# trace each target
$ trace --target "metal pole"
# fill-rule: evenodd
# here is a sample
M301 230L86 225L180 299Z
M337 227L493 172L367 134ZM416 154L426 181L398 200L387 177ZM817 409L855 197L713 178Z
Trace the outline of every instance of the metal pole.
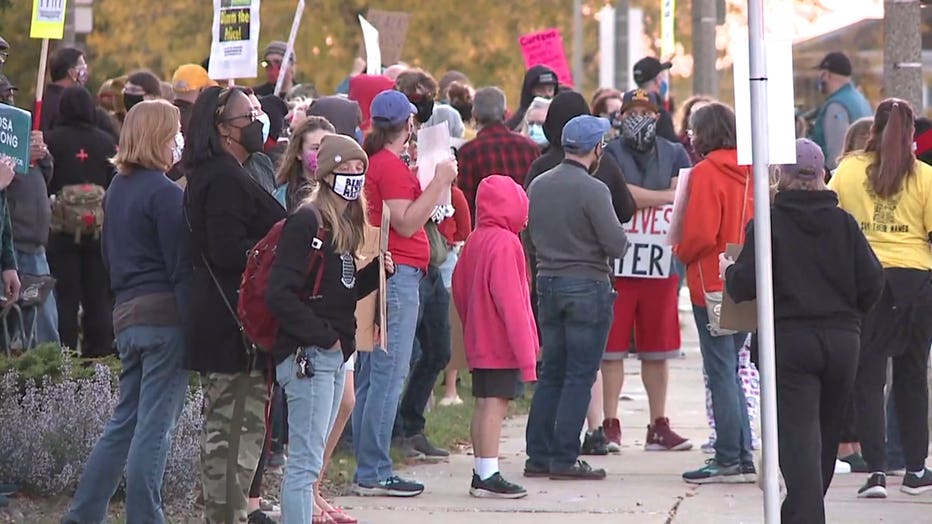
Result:
M615 8L615 88L627 92L629 83L629 71L630 69L628 44L629 36L628 24L629 10L629 0L617 0Z
M716 68L717 52L715 43L716 37L717 8L716 0L694 0L693 7L693 39L694 71L693 88L694 94L702 94L719 97L719 81Z
M894 97L906 100L913 106L917 113L921 113L923 109L923 85L922 44L921 32L922 14L919 0L885 0L884 5L884 97Z
M572 62L573 78L576 89L582 91L584 81L583 58L583 32L582 9L582 0L573 0L573 16L572 20L573 30Z
M767 71L765 55L762 0L748 0L749 63L751 116L752 161L754 181L755 215L754 219L758 320L758 337L761 367L762 432L763 436L764 515L766 524L780 524L780 512L777 408L776 395L776 375L774 333L770 198L770 189L768 167L769 159L767 125Z

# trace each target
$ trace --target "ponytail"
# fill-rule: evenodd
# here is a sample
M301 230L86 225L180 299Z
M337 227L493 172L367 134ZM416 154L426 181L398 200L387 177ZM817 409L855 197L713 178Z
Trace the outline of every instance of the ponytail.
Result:
M874 153L875 157L873 161L868 167L868 176L872 189L877 196L884 199L892 197L902 190L904 180L915 171L915 155L913 151L914 129L914 112L908 102L898 99L887 99L878 107L869 139L865 148L866 152Z

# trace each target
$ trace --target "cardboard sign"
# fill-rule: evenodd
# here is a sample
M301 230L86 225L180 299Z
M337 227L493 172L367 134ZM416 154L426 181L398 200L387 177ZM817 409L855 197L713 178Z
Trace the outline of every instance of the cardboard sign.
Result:
M739 303L735 303L727 291L727 282L723 291L723 298L721 306L720 325L722 328L729 329L741 332L753 332L757 330L757 304L756 300ZM736 261L743 247L741 244L727 244L726 249L727 256Z
M379 43L379 31L365 18L361 15L357 15L363 32L364 48L366 52L366 73L370 75L382 75L382 66L381 49Z
M626 232L630 245L623 259L614 259L614 270L615 276L636 278L667 278L671 275L672 267L672 249L666 241L672 218L673 210L672 204L665 206L639 209L629 222L625 223Z
M32 123L31 113L9 105L0 105L0 156L6 156L12 158L14 162L14 172L20 174L26 174L29 168L30 158L30 146Z
M66 6L66 0L33 0L33 6L30 31L30 38L43 39L62 39L64 33Z
M412 14L404 12L388 11L368 9L366 19L378 32L378 43L380 51L380 64L392 65L401 61ZM361 43L359 52L360 56L368 61L368 54L365 45ZM374 74L381 74L380 71Z
M387 278L384 261L384 256L388 249L390 226L390 209L383 201L379 243L379 257L377 263L380 263L379 274L379 319L381 344L378 345L387 353L387 326L388 322L387 317Z
M559 29L553 28L548 30L522 35L519 41L527 70L538 65L544 65L554 70L558 77L560 84L572 87L574 84L564 48L562 36Z
M258 66L258 46L260 30L260 0L214 0L214 13L209 71L210 78L215 80L243 78L255 78Z

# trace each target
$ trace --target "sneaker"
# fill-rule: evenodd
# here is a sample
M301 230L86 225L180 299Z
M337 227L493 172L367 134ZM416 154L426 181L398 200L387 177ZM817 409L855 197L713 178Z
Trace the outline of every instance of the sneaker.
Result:
M603 456L609 453L608 446L608 441L602 428L586 433L581 448L581 455L594 456Z
M620 423L620 420L616 418L606 419L603 422L603 428L605 436L607 440L607 448L609 452L616 453L621 452L621 441L622 435Z
M874 473L869 478L865 484L858 490L858 498L868 498L883 499L887 498L886 483L886 476L882 473Z
M473 474L470 493L473 497L482 498L517 499L527 496L527 490L519 485L506 481L498 472L486 480L482 480L474 471Z
M552 480L602 480L606 478L606 471L600 468L596 469L592 468L588 463L582 460L578 460L574 465L564 470L556 471L551 470L549 477Z
M740 464L727 465L719 464L714 457L705 461L705 466L697 470L685 472L682 477L687 483L696 484L721 483L749 483Z
M842 461L843 460L836 459L835 463L834 474L848 474L852 472L851 465L846 462Z
M862 455L858 453L854 453L845 457L840 458L840 460L849 464L853 473L866 473L870 472L867 464Z
M756 468L754 463L745 463L740 465L740 469L746 483L756 483L758 479Z
M458 406L464 404L463 400L458 396L454 397L444 397L439 401L439 406L443 407Z
M670 428L669 419L664 417L656 419L653 425L649 425L645 445L645 451L684 451L692 449L693 445L689 440L677 434Z
M918 476L912 473L907 472L904 477L901 488L902 492L912 495L918 495L928 491L932 490L932 472L927 468L925 468L922 476Z
M549 467L539 465L535 464L528 460L527 462L526 460L523 476L529 478L535 478L550 477L550 472Z
M248 515L248 524L277 524L275 521L260 509L252 512Z
M703 453L713 455L715 454L715 441L710 438L709 440L702 444L700 448Z
M421 494L424 490L424 485L420 483L403 479L396 475L379 482L373 485L358 483L355 488L355 493L359 496L377 496L400 497L413 497Z
M426 459L444 459L449 457L450 453L446 450L438 448L432 445L424 434L420 433L407 439L414 450L424 455Z
M415 449L410 439L399 437L395 437L392 441L392 447L400 452L404 460L414 461L426 459L425 455L421 452Z

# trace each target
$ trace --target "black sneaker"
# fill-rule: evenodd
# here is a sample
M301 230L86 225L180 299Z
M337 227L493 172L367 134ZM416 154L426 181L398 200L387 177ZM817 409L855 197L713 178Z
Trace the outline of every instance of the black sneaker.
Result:
M592 468L588 463L582 460L578 460L574 465L566 469L557 471L551 470L549 477L552 480L602 480L606 478L606 471L600 468L596 469Z
M599 427L598 429L586 433L581 449L581 455L592 456L603 456L609 454L608 445L608 441L605 435L603 428Z
M852 473L869 473L870 471L868 466L862 455L858 453L854 453L845 457L840 458L841 461L848 463L851 467Z
M924 468L922 476L918 476L912 473L907 472L904 477L901 488L902 492L912 495L918 495L928 491L932 490L932 472L928 468Z
M692 471L688 471L681 476L687 483L696 484L719 483L749 483L744 472L745 466L738 464L726 465L718 463L715 458L711 458L705 461L705 466L697 470Z
M535 478L550 477L550 472L549 467L536 464L528 460L525 465L523 476L529 478Z
M360 483L355 486L355 493L359 496L377 496L400 497L413 497L421 494L424 490L424 485L420 483L403 479L396 475L372 485Z
M886 476L882 473L874 473L869 478L865 484L858 490L858 498L862 498L883 499L887 498L886 483Z
M400 452L404 460L421 460L425 459L425 455L414 448L412 443L409 439L401 437L395 437L392 441L392 447Z
M474 470L473 474L470 493L474 497L483 498L517 499L527 496L527 491L522 486L506 481L499 472L485 480L481 480Z
M256 510L248 515L248 524L276 524L276 521L267 515L261 510Z
M408 445L414 450L424 455L427 460L440 460L448 458L450 454L449 451L438 448L431 444L425 435L421 433L407 439Z

